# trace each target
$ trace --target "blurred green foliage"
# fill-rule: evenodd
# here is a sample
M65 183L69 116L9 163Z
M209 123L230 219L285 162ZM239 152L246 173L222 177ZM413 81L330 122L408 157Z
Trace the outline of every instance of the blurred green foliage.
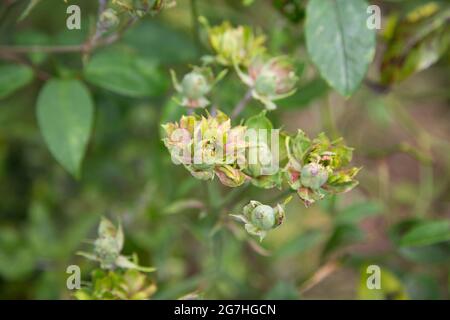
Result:
M156 299L179 298L191 293L207 298L336 299L448 299L450 278L450 180L449 79L450 65L448 21L448 4L444 1L372 1L381 7L384 27L377 34L375 60L360 57L373 54L374 42L357 54L350 44L332 49L328 40L313 42L315 29L323 25L330 39L350 33L358 39L366 36L349 25L337 36L336 19L308 20L308 12L315 12L325 0L241 1L178 1L176 6L139 19L116 43L95 49L87 55L76 52L13 52L10 47L82 45L96 27L97 1L45 1L9 0L0 4L0 247L0 298L51 299L72 298L74 292L66 289L67 265L80 264L83 279L107 288L131 278L142 284L129 292L146 291ZM271 52L290 55L305 65L296 94L278 103L278 109L266 115L274 125L295 132L298 127L313 133L324 131L332 137L342 136L355 148L356 166L362 166L357 189L341 197L331 197L307 209L297 200L286 205L286 221L260 244L226 216L239 213L251 198L277 202L285 196L276 190L262 191L250 185L232 190L215 181L207 184L192 178L183 168L174 165L161 140L161 123L178 120L186 111L171 100L170 69L183 73L207 51L206 35L193 18L193 12L208 18L212 26L226 20L250 26L265 33ZM106 271L93 271L94 265L75 254L83 245L83 240L94 238L100 216L120 217L127 240L123 252L137 252L141 264L157 268L146 280L157 285L157 291L133 273L105 278ZM235 77L227 77L218 83L213 97L228 114L245 93ZM82 30L66 30L67 5L74 3L82 8ZM380 265L383 291L366 290L367 265ZM339 66L348 59L356 76L339 84ZM242 114L246 119L261 113L261 105L251 101ZM85 142L75 148L59 142L87 134ZM332 0L345 12L350 2ZM74 109L85 112L82 119L74 120ZM335 59L338 52L356 54ZM364 7L366 1L352 0L355 5ZM361 22L361 15L352 20L355 25ZM337 91L350 98L345 100Z

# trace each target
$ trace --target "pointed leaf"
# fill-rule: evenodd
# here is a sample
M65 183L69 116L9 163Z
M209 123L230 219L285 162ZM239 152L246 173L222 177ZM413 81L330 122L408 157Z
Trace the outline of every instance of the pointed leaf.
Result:
M367 27L367 11L368 5L365 0L310 0L307 7L307 17L305 26L307 49L312 60L318 68L323 78L342 95L348 97L358 88L365 75L369 65L373 61L375 50L375 32Z
M79 177L82 159L84 155L91 131L93 122L93 103L89 92L85 86L77 80L65 80L53 79L48 81L40 91L37 103L37 116L40 129L46 143L52 154L61 165L70 173L75 177Z

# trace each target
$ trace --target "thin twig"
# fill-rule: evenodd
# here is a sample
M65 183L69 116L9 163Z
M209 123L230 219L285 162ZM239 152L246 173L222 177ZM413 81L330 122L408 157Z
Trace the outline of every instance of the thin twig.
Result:
M340 267L340 263L336 260L332 260L321 267L306 281L303 284L299 289L300 294L303 294L308 291L326 278L334 272Z
M80 52L86 54L99 47L106 46L112 44L121 38L125 32L130 27L138 20L137 17L133 17L127 21L127 22L121 30L105 38L102 38L106 30L101 25L98 20L96 29L93 35L83 43L78 45L45 46L31 45L33 46L0 46L0 52L8 54L23 54L36 52L53 53L57 54L62 53L69 53ZM99 20L101 13L106 9L106 1L99 0Z
M48 80L51 76L47 73L39 69L34 65L24 58L16 55L0 51L0 59L8 61L16 62L16 63L24 65L29 67L32 68L38 78L42 80Z
M193 32L193 36L195 40L198 50L202 49L201 48L200 35L200 30L198 18L198 12L197 1L195 0L190 0L191 14Z
M232 112L231 117L233 119L237 117L244 109L249 101L251 100L252 96L252 91L253 90L249 89L241 100L237 104Z
M0 46L0 52L5 53L12 54L31 53L35 52L54 53L60 53L79 52L83 51L84 47L84 43L80 45L76 45L54 46Z

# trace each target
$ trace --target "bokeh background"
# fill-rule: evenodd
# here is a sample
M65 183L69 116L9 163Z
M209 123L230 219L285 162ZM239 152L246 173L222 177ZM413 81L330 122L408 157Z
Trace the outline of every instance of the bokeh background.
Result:
M0 100L0 299L70 299L72 294L66 287L66 267L72 263L81 266L84 279L89 279L89 272L95 265L76 255L76 251L88 247L82 240L94 238L101 215L123 222L126 238L124 253L137 252L141 264L157 267L157 272L149 275L158 286L154 299L175 299L194 291L204 298L307 299L357 299L380 298L447 299L449 295L450 246L446 232L441 229L438 241L429 240L418 244L407 244L402 237L417 224L436 221L442 225L448 224L450 216L450 55L448 51L432 66L386 88L376 84L386 44L380 31L378 35L377 55L369 70L366 83L349 99L343 98L322 80L306 52L304 34L304 10L306 1L194 1L196 11L192 9L192 1L178 0L176 7L162 11L157 16L142 18L112 49L127 47L140 57L153 63L152 90L149 98L131 98L88 84L96 106L94 129L84 161L80 180L73 179L52 157L38 129L35 108L37 94L48 76L79 75L83 65L79 53L57 54L34 53L25 56L41 73L27 86ZM286 222L260 243L247 234L239 224L226 220L226 213L237 213L249 199L270 200L278 197L278 190L265 191L252 187L233 191L216 181L206 184L193 178L184 168L173 165L161 141L161 123L178 119L185 111L170 99L174 92L170 82L170 67L182 74L207 51L203 31L197 31L192 14L206 16L213 25L227 19L235 24L247 24L266 34L270 53L292 55L303 69L297 94L280 102L280 107L268 116L273 122L291 132L301 128L312 136L322 131L332 136L343 136L347 144L355 148L354 163L364 168L359 175L360 185L350 193L323 201L307 209L296 198L288 204ZM68 1L82 7L82 30L66 30L65 25L67 4L58 0L41 1L23 21L16 22L25 1L7 0L0 3L0 45L54 45L83 43L95 18L97 7L96 1ZM232 76L217 85L213 96L224 112L230 112L246 91ZM391 15L403 15L416 6L430 1L372 1L381 6L384 24ZM371 264L381 266L383 289L375 293L365 289L366 266ZM257 114L262 108L257 102L251 102L243 113L244 117ZM231 193L236 197L223 208L217 205ZM2 64L12 63L3 58Z

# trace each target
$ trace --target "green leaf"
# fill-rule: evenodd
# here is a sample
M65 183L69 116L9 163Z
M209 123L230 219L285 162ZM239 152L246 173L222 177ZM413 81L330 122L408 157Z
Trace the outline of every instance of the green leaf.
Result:
M195 45L191 40L188 33L182 32L170 27L166 24L159 23L154 21L143 21L136 26L130 29L125 35L123 41L128 45L137 49L137 50L141 56L151 59L160 63L179 63L191 61L195 59L197 55L197 51Z
M106 50L94 55L85 68L84 73L87 80L93 84L116 93L133 97L143 97L160 95L165 89L167 82L158 69L153 60L145 59L140 58L130 51L123 48L115 48Z
M22 87L28 84L33 78L33 73L32 69L26 66L18 65L2 65L0 68L0 99L5 97Z
M299 298L299 294L298 290L293 282L281 281L279 282L278 282L268 291L264 297L264 299L273 300L298 300Z
M21 46L47 45L51 45L51 38L46 34L40 31L27 29L14 34L14 43ZM48 53L42 52L28 52L27 55L32 63L36 65L42 64L48 56Z
M360 202L362 203L357 203L346 208L339 213L336 218L336 223L356 223L365 218L371 216L375 215L380 214L383 208L381 204L377 202Z
M281 257L290 256L290 255L303 253L317 244L323 239L323 233L318 230L310 230L301 234L296 238L286 244L275 251L277 257Z
M386 268L380 265L380 288L369 289L367 283L370 277L375 275L372 273L368 272L368 268L369 264L366 264L361 267L360 272L360 281L358 291L358 299L365 300L405 300L409 298L407 293L405 287L397 276Z
M277 104L281 109L300 109L307 106L317 99L321 97L329 91L329 87L325 81L321 78L317 78L311 80L304 84L300 85L295 93L291 96L284 99L278 101Z
M51 153L64 168L75 177L79 177L80 173L81 164L89 138L92 129L94 109L92 100L89 92L83 84L77 80L67 80L53 79L48 81L40 91L37 103L37 115L39 126L45 141L49 148Z
M319 70L323 78L342 95L348 97L358 88L364 77L368 68L374 57L376 43L374 30L368 29L366 23L368 16L366 12L368 5L365 0L310 0L307 7L307 15L305 28L307 49L312 60Z
M273 129L273 125L269 119L265 116L266 112L265 110L260 113L260 114L253 116L249 118L245 121L245 127L253 129L258 130L260 129L271 130Z
M446 220L440 221L431 221L421 222L415 225L401 238L400 243L401 246L424 246L447 241L450 240L450 221Z
M407 219L409 220L404 220L392 226L389 231L389 235L392 242L396 247L400 255L406 259L414 262L428 264L448 264L450 261L450 242L437 243L431 245L416 247L400 246L400 243L404 235L408 233L415 226L419 225L420 221L413 219Z
M386 48L381 65L381 83L387 85L402 81L414 74L428 68L438 61L447 51L450 45L450 37L448 36L450 29L448 22L450 18L450 7L444 3L430 2L419 6L409 13L402 19L396 23L392 33L388 38L387 48Z
M436 278L425 274L410 274L406 276L405 286L408 292L412 299L417 300L438 300L440 296L440 291L439 284Z
M347 224L338 224L334 229L325 246L322 254L324 257L335 251L341 248L350 244L353 244L360 241L364 239L364 235L360 229L353 225Z

